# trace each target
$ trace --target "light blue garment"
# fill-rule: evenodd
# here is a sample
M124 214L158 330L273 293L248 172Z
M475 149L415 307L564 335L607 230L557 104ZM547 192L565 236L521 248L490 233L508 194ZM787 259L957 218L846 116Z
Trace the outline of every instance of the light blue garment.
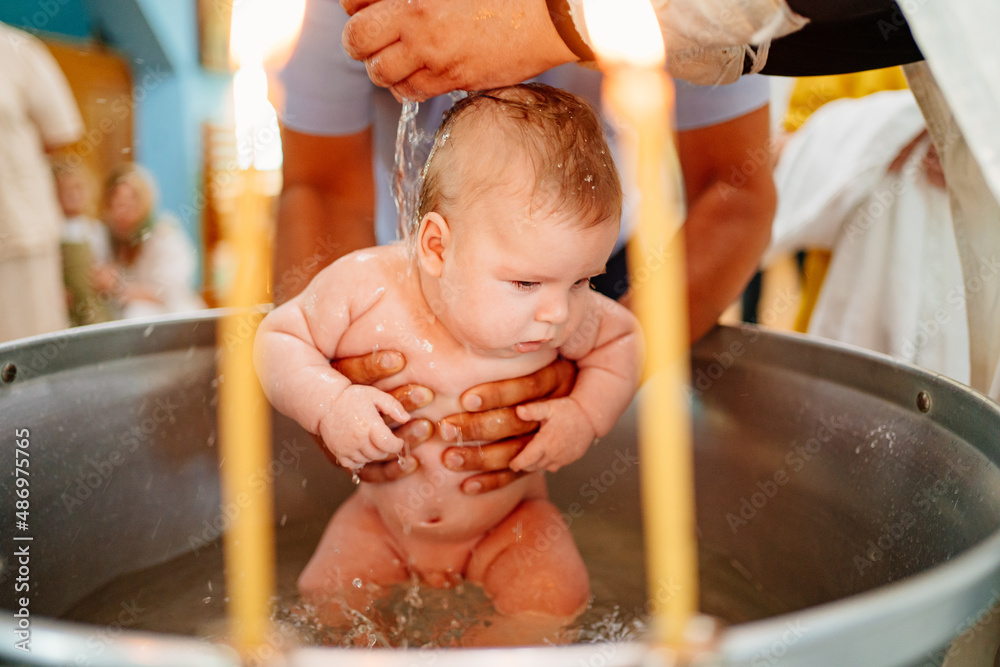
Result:
M286 88L286 104L281 116L284 125L299 132L323 135L341 135L357 133L370 125L374 127L377 237L381 244L396 239L397 216L392 197L392 179L396 131L401 107L387 90L372 85L362 63L353 60L343 50L340 37L348 17L337 0L308 0L302 31L294 52L281 75ZM704 127L734 119L764 106L769 100L769 87L766 77L748 76L731 85L714 87L696 86L682 82L677 83L677 128L682 131ZM539 76L538 81L563 88L588 99L599 110L601 73L570 63ZM424 132L429 142L443 114L452 104L450 96L441 96L421 104L417 124ZM613 155L616 151L613 128L606 125ZM631 225L624 223L619 248ZM626 222L631 219L628 208L630 199L626 193Z

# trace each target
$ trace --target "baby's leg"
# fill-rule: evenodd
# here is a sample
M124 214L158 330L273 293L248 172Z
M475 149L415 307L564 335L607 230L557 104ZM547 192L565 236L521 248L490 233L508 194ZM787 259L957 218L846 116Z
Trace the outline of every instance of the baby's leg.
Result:
M322 607L337 607L344 602L352 608L361 609L368 603L380 586L406 581L408 577L405 559L394 547L388 531L375 509L356 493L341 505L327 526L316 550L298 579L298 591L308 601ZM363 582L361 587L356 586L356 580Z
M494 529L475 546L467 571L467 579L482 585L499 613L510 616L526 613L551 617L567 623L584 611L590 595L589 579L585 566L569 530L556 507L546 500L535 499L524 501Z

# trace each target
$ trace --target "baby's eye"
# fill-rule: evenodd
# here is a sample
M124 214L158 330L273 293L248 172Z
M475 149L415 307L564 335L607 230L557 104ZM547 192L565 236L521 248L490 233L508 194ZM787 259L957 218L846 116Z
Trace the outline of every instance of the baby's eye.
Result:
M525 281L511 281L517 290L522 291L529 291L535 288L539 283L535 282Z
M573 284L573 288L578 289L590 286L590 278L584 278L577 281Z

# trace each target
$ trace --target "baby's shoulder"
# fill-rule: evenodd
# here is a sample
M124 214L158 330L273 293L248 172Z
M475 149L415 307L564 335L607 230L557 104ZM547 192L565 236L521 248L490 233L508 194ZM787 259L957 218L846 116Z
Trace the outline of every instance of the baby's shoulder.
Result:
M337 273L357 278L372 276L381 278L388 277L397 277L406 273L408 258L404 245L390 244L392 245L377 246L354 251L338 259L328 267Z
M386 293L403 288L411 278L411 272L407 272L407 258L404 246L388 245L358 250L341 257L326 267L314 278L306 292L314 295L311 299L330 303L330 301L347 301L353 304L352 309L360 302L367 304L360 310L365 310L383 297Z
M406 265L407 261L405 249L399 246L388 245L366 248L352 252L337 259L319 272L313 280L313 287L324 290L332 288L340 290L356 287L372 282L385 284L391 282L387 279L406 274Z

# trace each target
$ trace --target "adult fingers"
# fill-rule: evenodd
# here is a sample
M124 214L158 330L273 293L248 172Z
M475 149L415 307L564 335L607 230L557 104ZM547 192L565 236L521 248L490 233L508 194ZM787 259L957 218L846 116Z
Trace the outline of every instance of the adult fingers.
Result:
M365 64L369 77L374 84L383 87L389 87L408 78L422 67L422 64L414 54L411 47L400 42L394 42L365 59Z
M401 103L408 101L422 102L436 95L451 91L449 90L444 90L440 92L431 94L425 93L423 90L416 87L411 83L412 77L391 86L389 89L397 101Z
M341 0L341 5L348 14L352 16L358 11L378 1L379 0Z
M517 473L508 469L490 472L486 472L476 475L471 476L463 481L460 488L462 492L468 495L477 495L503 487L509 484L524 475L526 473Z
M468 412L459 413L446 417L439 425L439 431L444 439L450 441L456 440L460 437L467 441L486 441L491 442L531 432L538 428L538 422L527 422L517 417L515 408L508 407L476 413Z
M417 101L423 101L432 97L449 93L456 90L467 88L466 81L462 79L459 71L452 68L444 68L438 71L434 71L425 63L421 68L417 69L404 80L398 82L390 88L397 100L402 101L406 99Z
M402 406L404 410L409 411L418 409L427 405L433 400L434 394L432 390L421 385L411 383L388 391L386 392L397 400Z
M419 462L415 457L406 456L401 464L397 456L387 461L370 462L357 472L359 478L363 481L371 483L383 483L395 481L413 472L419 468Z
M550 395L557 391L566 391L565 395L569 393L576 376L576 367L574 363L558 357L554 362L530 375L478 385L464 392L461 397L461 405L465 410L474 411L491 410L495 408L515 405L530 400L536 400Z
M478 447L449 447L442 452L442 462L448 470L459 471L494 471L508 468L510 462L526 445L533 436L529 434L493 443L486 444Z
M368 354L331 361L331 366L346 377L354 384L370 385L377 381L396 374L405 367L405 358L403 354L397 351L389 350L378 350Z
M393 430L394 434L404 441L405 445L412 449L413 448L429 439L433 433L433 425L428 419L422 418L417 418Z
M380 0L358 10L346 23L342 35L342 44L346 52L356 60L365 60L385 48L399 40L399 19L396 0Z

